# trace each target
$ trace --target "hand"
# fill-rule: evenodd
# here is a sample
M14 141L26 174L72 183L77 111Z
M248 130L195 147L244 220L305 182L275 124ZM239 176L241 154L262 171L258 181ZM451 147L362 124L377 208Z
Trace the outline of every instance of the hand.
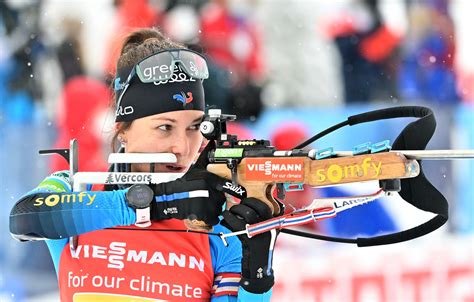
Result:
M159 220L171 218L184 219L203 222L203 227L216 225L219 221L219 215L221 215L226 198L224 193L228 193L233 196L240 198L246 197L246 190L242 187L238 186L240 190L230 190L228 185L229 181L207 171L205 167L209 164L208 157L209 151L215 148L215 144L212 140L201 153L200 156L196 162L183 177L171 182L157 184L154 188L156 202L152 202L151 209L151 220Z
M274 233L266 232L250 238L245 234L238 236L242 244L242 277L240 284L246 291L254 293L264 293L271 289L274 283L274 279L272 267L272 262L273 250L277 234L279 234L275 231L271 231ZM233 231L245 230L247 224L254 224L272 218L272 214L270 208L263 202L255 198L247 198L242 200L240 204L235 205L228 210L223 212L224 221L223 224Z

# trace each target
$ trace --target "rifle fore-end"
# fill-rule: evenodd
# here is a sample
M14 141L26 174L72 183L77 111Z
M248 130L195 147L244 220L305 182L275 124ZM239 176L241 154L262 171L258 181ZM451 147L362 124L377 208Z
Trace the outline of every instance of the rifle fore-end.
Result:
M268 205L276 216L280 210L279 203L274 199L273 194L277 183L301 183L316 187L321 187L358 182L389 179L399 179L413 177L419 175L419 163L415 160L409 160L402 154L398 152L383 152L379 153L314 160L307 157L275 157L243 158L237 168L237 177L239 184L245 187L247 191L247 196L259 199ZM210 164L207 168L210 172L230 180L232 175L226 164Z
M314 187L318 187L331 186L341 184L376 180L395 179L400 179L412 177L416 177L419 173L419 163L415 160L407 159L402 153L396 152L380 152L382 153L360 155L345 157L332 158L320 160L312 160L310 164L309 173L305 175L305 183Z

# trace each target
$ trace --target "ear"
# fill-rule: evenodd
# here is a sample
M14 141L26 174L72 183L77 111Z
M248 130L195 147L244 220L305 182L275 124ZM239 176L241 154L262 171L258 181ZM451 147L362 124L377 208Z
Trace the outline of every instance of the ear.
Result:
M120 143L123 144L127 142L127 131L125 130L120 130L121 122L116 122L114 127L116 132L117 132L117 137Z
M119 130L122 123L120 122L115 122L114 126L114 130L117 131Z

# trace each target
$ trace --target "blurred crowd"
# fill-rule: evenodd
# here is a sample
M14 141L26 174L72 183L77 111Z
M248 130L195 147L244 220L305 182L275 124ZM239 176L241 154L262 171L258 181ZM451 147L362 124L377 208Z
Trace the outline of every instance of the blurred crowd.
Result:
M462 67L456 59L458 44L452 13L457 1L441 0L412 1L346 0L332 3L296 1L290 5L285 1L171 0L167 1L145 0L60 1L56 0L34 1L7 0L1 2L0 41L0 99L3 118L20 121L32 119L39 106L44 109L49 118L59 122L62 106L67 105L73 87L101 83L108 86L112 78L119 45L128 32L137 27L158 27L173 39L205 54L209 60L211 78L205 82L207 103L238 115L242 119L256 119L264 108L296 106L331 106L349 103L381 101L392 102L426 101L444 104L473 100L474 71ZM80 76L92 80L84 83L72 81ZM106 102L103 94L99 92L96 97Z
M449 108L462 103L474 104L474 63L472 59L473 44L465 38L471 25L464 17L473 6L469 0L350 0L328 1L239 0L2 0L0 6L0 125L21 125L37 121L47 121L54 126L55 148L68 147L70 138L78 138L81 148L79 166L82 171L106 170L105 155L110 151L106 137L113 121L110 111L111 87L121 40L136 27L156 27L176 41L204 54L208 60L210 78L204 82L207 104L236 115L243 124L235 124L229 131L242 139L255 138L250 126L268 109L304 107L334 108L355 104L409 104L422 103ZM283 124L269 132L268 137L278 149L290 149L308 137L305 125L295 122ZM59 157L51 160L48 169L52 171L67 168L67 164ZM289 195L290 201L298 208L298 200L311 198L305 190L303 195ZM3 281L0 275L0 294Z
M240 121L255 121L265 108L317 106L327 107L358 103L383 102L389 103L424 102L445 105L474 100L474 69L459 63L457 31L452 15L463 1L435 0L417 1L347 0L328 3L316 1L295 1L289 5L287 1L250 0L240 1L215 0L106 0L85 2L76 0L7 0L0 3L2 17L0 21L0 120L20 123L42 118L52 121L58 131L57 146L65 146L71 137L78 138L90 153L81 166L97 168L99 163L89 158L103 158L101 143L113 118L104 119L110 103L109 87L115 71L115 63L122 39L135 27L157 27L173 39L205 54L209 60L210 78L204 82L207 104L237 115ZM60 168L62 164L53 164L53 168Z
M239 1L217 0L105 0L99 1L57 0L1 0L0 39L0 121L23 123L41 118L51 121L58 131L57 147L66 145L71 137L78 138L88 153L81 167L101 168L106 134L114 118L106 118L111 98L109 87L112 81L121 40L136 27L157 27L173 39L205 54L209 61L210 77L205 83L207 104L237 115L240 121L255 121L265 108L300 107L333 107L349 104L383 102L392 104L422 102L445 106L474 100L474 69L457 59L459 50L471 45L456 37L467 24L453 19L453 11L459 15L462 0L391 1L383 0L344 0L328 3L321 1L293 1L290 6L287 1L251 0ZM59 163L53 163L53 169L64 167Z

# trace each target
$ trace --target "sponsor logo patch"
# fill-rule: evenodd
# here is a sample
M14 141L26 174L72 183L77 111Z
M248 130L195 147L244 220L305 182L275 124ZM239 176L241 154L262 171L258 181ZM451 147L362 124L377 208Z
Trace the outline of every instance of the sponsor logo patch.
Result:
M316 182L325 182L338 183L345 179L350 178L368 177L372 177L375 179L380 175L382 166L382 161L374 162L371 157L366 157L359 165L358 163L347 165L342 165L332 164L328 167L319 169L316 170Z
M187 103L188 104L193 101L193 97L192 92L186 92L188 93L182 92L178 93L180 94L175 94L173 95L173 99L181 103L182 103L183 107L185 107Z
M265 181L269 180L274 181L287 181L302 182L304 179L304 158L293 158L289 157L287 158L247 158L245 165L245 176L246 180L256 180Z
M232 191L240 197L244 197L246 196L246 192L244 188L243 187L239 185L235 185L230 182L226 182L224 186L223 185L223 189ZM234 195L233 193L232 195Z
M108 184L118 184L145 183L151 183L152 179L152 175L150 174L144 174L122 173L110 173L107 177L105 183Z
M74 193L68 194L51 194L45 197L39 197L34 200L34 206L40 206L44 205L46 206L53 207L59 204L70 203L74 203L78 202L81 203L85 203L85 205L90 206L94 201L97 196L96 194L92 194L88 192L80 192L73 194Z
M193 256L189 256L185 254L169 253L164 253L159 251L135 250L127 248L127 243L123 242L111 242L109 246L91 245L79 245L76 249L71 251L71 256L76 259L90 258L97 259L102 259L107 261L107 267L120 270L124 268L127 263L142 263L151 265L174 266L204 271L204 260Z

